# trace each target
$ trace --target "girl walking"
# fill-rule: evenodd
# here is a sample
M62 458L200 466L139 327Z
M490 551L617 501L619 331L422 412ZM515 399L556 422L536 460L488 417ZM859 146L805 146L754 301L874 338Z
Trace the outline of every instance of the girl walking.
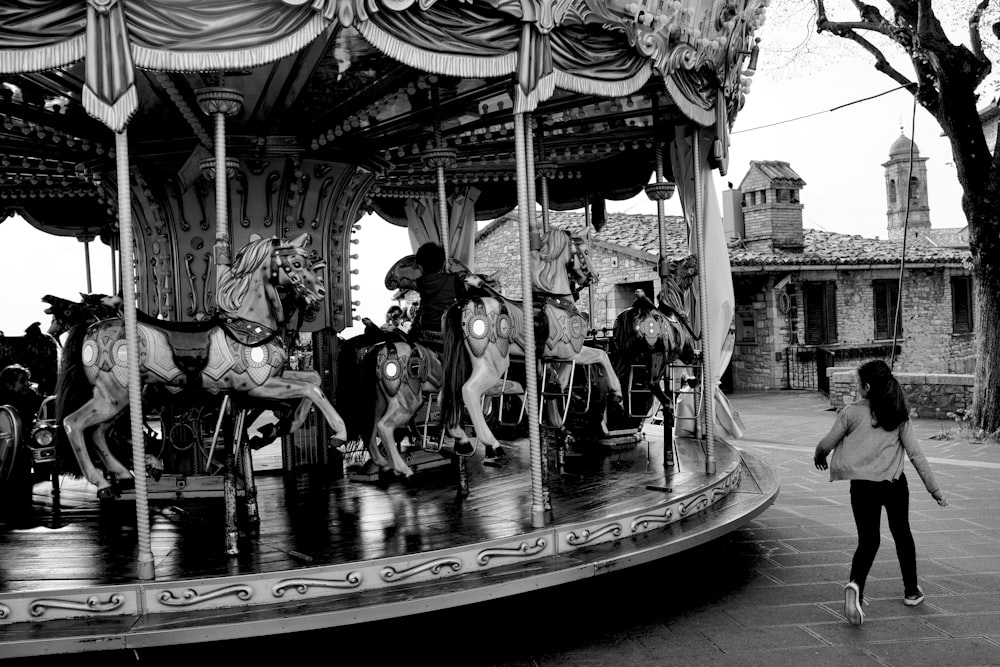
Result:
M880 545L881 509L885 507L890 531L894 539L904 585L904 605L914 606L923 602L924 593L918 584L915 547L908 520L909 490L903 469L905 452L931 495L941 507L947 504L913 432L903 391L886 363L878 359L864 364L858 369L858 388L861 399L841 410L831 430L815 448L814 465L821 470L830 469L831 480L850 480L851 505L858 533L858 546L853 557L849 583L845 588L845 616L853 625L860 626L864 619L862 604L865 583ZM828 467L827 458L832 451L833 455Z

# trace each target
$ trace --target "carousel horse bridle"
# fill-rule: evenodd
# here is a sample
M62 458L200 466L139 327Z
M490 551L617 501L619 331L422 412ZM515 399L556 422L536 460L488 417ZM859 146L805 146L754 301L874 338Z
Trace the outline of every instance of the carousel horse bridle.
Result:
M597 281L592 270L588 252L589 242L586 237L581 237L573 234L570 238L570 257L567 263L567 272L571 275L577 275L577 288L581 289Z
M308 252L297 245L289 245L280 239L273 239L271 274L272 278L279 279L282 272L298 297L302 299L311 307L319 306L312 296L313 291L322 299L325 295L325 289L321 282L322 274L318 272L325 267L325 262L321 260L316 252ZM318 284L309 284L303 277L303 268L310 268L317 277ZM301 262L306 262L305 267Z

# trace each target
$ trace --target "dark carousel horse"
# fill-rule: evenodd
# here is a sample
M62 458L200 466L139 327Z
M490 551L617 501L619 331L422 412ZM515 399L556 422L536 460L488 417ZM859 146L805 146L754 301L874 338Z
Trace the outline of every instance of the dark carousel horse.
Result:
M661 291L656 305L639 293L631 307L624 310L616 317L613 330L612 358L616 374L625 385L632 388L633 384L631 380L634 367L642 367L642 391L648 391L658 400L664 411L665 423L672 424L672 401L663 391L661 383L671 362L691 363L695 358L695 336L684 305L684 295L690 288L697 273L697 258L692 254L680 260L671 260L666 263L667 274L661 279ZM634 406L627 402L626 409L634 415ZM630 395L625 397L630 403L634 398Z
M246 398L273 401L299 401L288 432L296 430L306 419L310 404L316 405L334 432L334 439L344 439L345 425L319 387L317 374L286 369L287 353L281 334L290 317L281 302L280 288L291 288L306 308L315 307L325 295L319 264L311 261L305 248L308 237L304 234L294 240L262 239L255 235L237 255L232 266L219 266L219 305L222 314L205 323L177 324L140 316L138 330L140 341L140 372L144 384L178 388L197 388L215 392L229 391ZM67 340L60 382L60 418L80 474L97 487L100 498L117 495L113 484L93 466L83 434L91 426L102 426L94 431L93 443L108 472L115 480L131 479L131 472L109 451L104 427L128 406L126 349L123 319L114 318L86 326L75 326Z

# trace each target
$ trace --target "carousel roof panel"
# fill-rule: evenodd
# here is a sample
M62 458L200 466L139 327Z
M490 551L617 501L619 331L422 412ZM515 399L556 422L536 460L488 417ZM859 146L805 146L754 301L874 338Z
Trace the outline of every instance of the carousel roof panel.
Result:
M550 172L550 207L579 207L588 194L621 199L637 193L653 169L653 137L670 136L673 124L731 118L743 103L742 66L753 47L752 35L762 22L765 0L740 0L719 10L716 0L684 0L665 4L657 15L635 11L620 0L570 0L551 14L525 15L523 2L473 3L454 1L388 3L384 0L332 2L206 0L196 3L132 0L89 15L84 5L25 3L18 12L0 11L0 71L12 72L1 79L10 93L0 134L0 152L12 158L0 187L10 203L28 205L37 175L55 192L86 186L101 193L114 175L113 135L87 112L113 127L128 122L131 162L159 178L171 178L213 147L213 122L198 108L198 90L221 85L241 91L242 111L227 121L229 154L240 159L276 153L316 159L379 160L374 199L391 209L393 197L436 192L435 172L426 153L444 147L457 153L445 174L451 186L471 184L487 192L488 215L514 206L514 110L534 110L536 160ZM106 41L89 39L118 19L122 28ZM724 110L716 110L720 85L728 92ZM134 79L134 103L127 85Z

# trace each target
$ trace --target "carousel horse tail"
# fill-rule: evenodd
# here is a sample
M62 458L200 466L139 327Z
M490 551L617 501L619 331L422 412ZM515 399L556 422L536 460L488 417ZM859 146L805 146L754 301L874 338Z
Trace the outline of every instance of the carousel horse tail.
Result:
M357 376L359 384L354 390L355 397L353 410L341 413L347 423L348 433L348 441L361 437L367 446L376 422L376 395L378 378L377 373L377 363L379 350L386 344L382 343L374 346L365 353L360 363Z
M441 412L442 422L448 427L456 427L460 424L463 406L462 388L471 373L471 361L464 342L462 327L462 318L464 307L470 301L459 301L446 311L443 324L443 349L442 368L443 384Z
M347 431L347 440L354 440L358 435L358 422L355 416L361 402L361 396L355 384L347 382L347 378L359 378L361 363L358 358L358 347L354 339L345 340L338 338L338 347L335 361L338 379L333 398L333 403L344 420Z
M93 396L93 387L85 375L82 359L82 348L89 324L82 323L73 326L69 331L63 352L60 371L56 391L56 423L61 426L65 417L78 409ZM71 449L63 428L57 428L56 433L56 448L61 471L75 477L81 477L82 473L76 458Z

